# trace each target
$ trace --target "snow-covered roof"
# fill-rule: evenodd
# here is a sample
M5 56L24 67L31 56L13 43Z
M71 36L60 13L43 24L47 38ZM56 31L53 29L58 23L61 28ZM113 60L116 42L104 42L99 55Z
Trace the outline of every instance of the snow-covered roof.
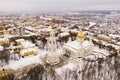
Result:
M64 46L67 46L72 48L76 50L78 50L82 48L84 48L93 44L91 42L86 40L81 44L79 41L75 40L76 41L72 41L70 42L65 44Z
M65 65L62 67L55 69L56 72L58 72L56 73L60 75L63 74L63 71L61 70L68 69L72 70L77 67L75 66L77 65L75 65L71 63L67 63L69 64Z
M114 34L109 34L109 36L114 38L119 37L120 39L120 35Z
M16 42L22 42L26 40L23 39L17 39Z
M45 50L41 50L37 48L34 49L39 53L36 55L32 55L24 57L26 58L21 58L18 60L10 60L9 64L2 67L0 67L0 70L2 68L7 69L11 69L16 70L20 68L31 64L38 63L43 64L43 63L40 57L44 57L45 56L47 52Z
M9 40L6 38L0 38L0 41Z
M0 51L4 50L3 49L3 46L0 46Z
M34 44L29 41L25 41L21 43L22 47L25 48L34 47L36 45Z
M64 33L61 33L57 36L61 37L69 35L71 35L67 32L62 32Z
M69 35L69 33L67 32L64 32L59 34L63 35Z
M24 54L28 52L35 51L36 52L35 48L27 48L29 49L24 49L20 51L20 54Z
M97 24L93 22L89 22L90 25L88 26L89 28Z
M36 63L42 63L39 57L39 55L33 56L32 54L31 56L23 58L20 59L15 61L11 60L10 61L9 65L4 66L5 69L10 69L8 68L15 70L16 70L25 66Z
M39 29L39 32L42 31L50 32L51 28L42 28L44 29Z
M35 29L30 26L29 26L27 27L26 28L26 29L33 30Z
M120 42L117 42L117 45L120 45Z

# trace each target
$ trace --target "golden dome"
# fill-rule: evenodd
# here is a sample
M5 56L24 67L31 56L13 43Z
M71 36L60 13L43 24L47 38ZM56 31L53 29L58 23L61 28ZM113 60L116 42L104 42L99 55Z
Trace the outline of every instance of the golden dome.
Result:
M82 29L80 29L80 33L76 36L79 38L85 38L85 36L82 32Z
M80 33L76 36L79 38L84 38L85 36L85 35Z
M51 32L54 32L56 30L52 29L51 28Z

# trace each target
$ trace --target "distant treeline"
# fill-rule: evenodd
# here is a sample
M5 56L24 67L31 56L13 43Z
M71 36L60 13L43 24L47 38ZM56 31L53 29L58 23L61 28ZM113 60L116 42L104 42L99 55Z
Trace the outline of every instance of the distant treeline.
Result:
M115 12L120 13L120 10L86 10L82 11L77 11L80 13L97 13L95 14L99 13L106 14L110 14L111 12Z

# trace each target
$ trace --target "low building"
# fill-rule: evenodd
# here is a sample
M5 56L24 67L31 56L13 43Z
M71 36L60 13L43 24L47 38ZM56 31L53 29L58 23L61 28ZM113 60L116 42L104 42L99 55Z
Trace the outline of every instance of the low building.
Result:
M25 41L24 39L18 39L16 40L18 47L19 48L14 48L18 50L16 51L20 51L20 56L24 57L30 55L36 55L37 53L36 48L35 50L35 45L29 41ZM14 50L14 52L15 52L15 51Z
M20 54L22 57L30 55L36 55L37 54L37 50L36 52L35 48L27 48L29 49L24 49L20 51Z
M97 38L104 41L111 42L113 40L111 38L105 35L97 35Z
M9 45L10 43L8 38L0 38L0 45L6 45L4 44Z

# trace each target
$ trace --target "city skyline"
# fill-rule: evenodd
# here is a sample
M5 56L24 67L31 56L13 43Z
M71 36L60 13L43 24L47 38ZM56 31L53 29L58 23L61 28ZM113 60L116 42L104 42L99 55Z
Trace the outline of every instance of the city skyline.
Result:
M99 0L101 1L95 0L18 0L20 1L16 0L0 0L0 11L67 11L72 10L70 11L75 10L120 10L120 1L118 0Z

